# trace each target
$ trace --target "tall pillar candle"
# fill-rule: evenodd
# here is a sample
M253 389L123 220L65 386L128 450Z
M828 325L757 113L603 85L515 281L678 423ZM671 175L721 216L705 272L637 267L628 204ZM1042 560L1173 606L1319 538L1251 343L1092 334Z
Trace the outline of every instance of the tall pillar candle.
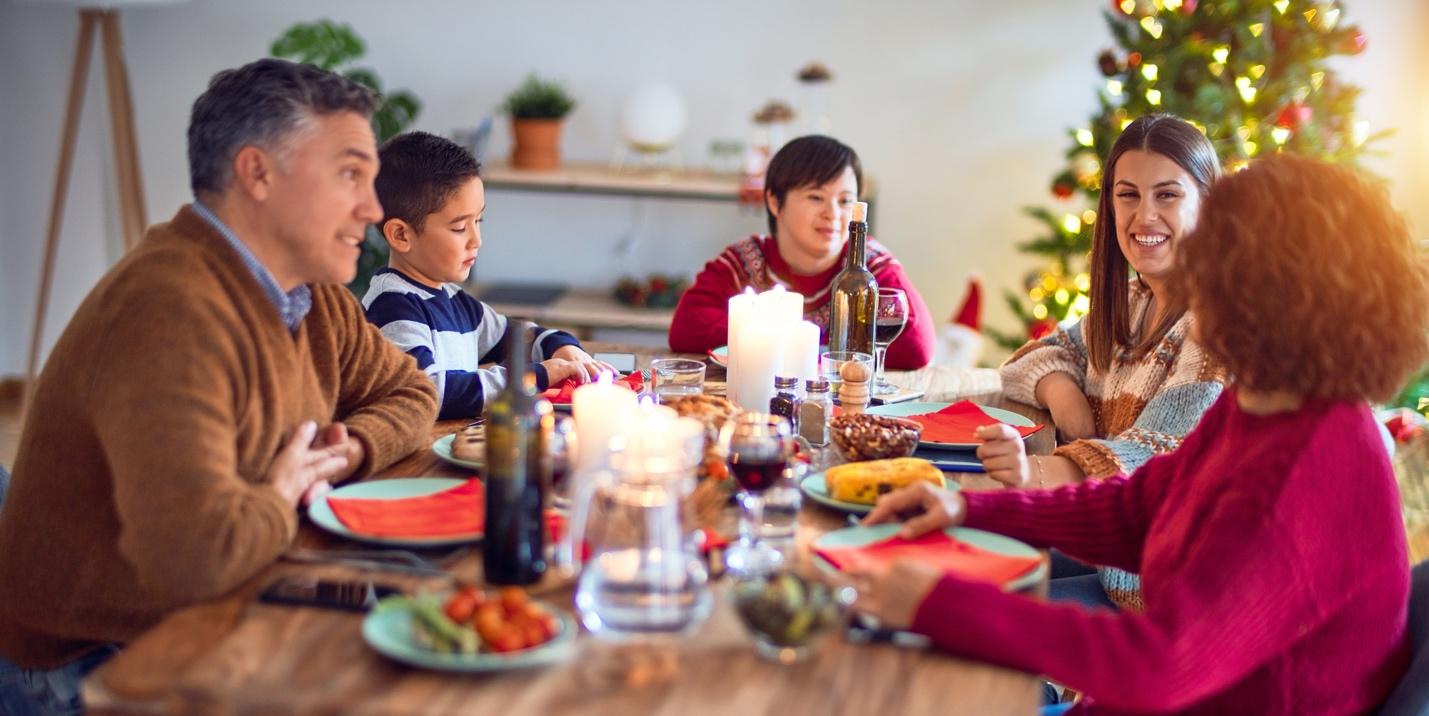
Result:
M775 393L773 383L774 377L783 366L783 344L782 339L785 326L756 318L747 323L741 330L739 352L737 356L740 366L735 385L737 398L734 402L743 409L759 412L769 412L769 403Z
M603 375L596 381L576 388L572 396L572 409L576 425L578 448L576 459L576 472L583 473L601 468L608 461L610 440L621 432L636 408L636 394L626 387L614 385L608 373Z
M739 333L750 317L756 314L756 304L757 296L750 287L746 287L745 291L732 297L728 301L727 326L727 347L726 376L727 396L729 400L738 403L737 386L738 362L736 357L739 340Z
M804 295L789 291L783 285L776 285L770 290L758 295L761 306L760 313L768 319L786 325L794 325L803 319Z

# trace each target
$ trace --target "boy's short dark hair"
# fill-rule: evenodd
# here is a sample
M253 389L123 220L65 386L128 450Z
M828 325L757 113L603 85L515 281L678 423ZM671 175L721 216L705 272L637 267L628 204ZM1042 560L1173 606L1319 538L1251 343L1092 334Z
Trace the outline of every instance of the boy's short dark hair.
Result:
M204 192L221 193L233 178L232 163L235 155L244 146L255 145L270 151L280 150L284 142L313 116L350 112L369 117L381 100L372 90L340 75L310 65L269 58L217 73L212 77L206 90L193 104L187 134L187 149L191 187L196 195Z
M837 178L847 167L852 168L856 182L856 193L861 193L862 175L860 160L852 148L830 137L822 135L809 135L792 140L783 146L770 161L765 175L765 191L772 195L779 206L783 206L789 191L806 186L820 186ZM766 211L770 233L774 235L776 231L776 218L766 205Z
M379 150L380 169L375 181L375 189L385 214L379 226L393 219L401 219L420 232L427 217L440 209L456 190L473 178L479 177L480 164L468 150L447 139L417 130L390 138Z

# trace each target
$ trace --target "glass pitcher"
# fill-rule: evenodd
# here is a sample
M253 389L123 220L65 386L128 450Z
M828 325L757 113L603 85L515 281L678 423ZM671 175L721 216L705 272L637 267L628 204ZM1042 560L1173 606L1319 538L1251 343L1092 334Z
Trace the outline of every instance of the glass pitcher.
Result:
M585 627L596 636L616 641L685 634L696 628L709 614L712 605L706 565L700 557L693 532L682 514L682 503L694 487L694 469L703 448L703 427L697 421L676 417L669 408L642 407L626 434L613 440L609 467L582 477L572 509L570 528L562 545L563 563L580 570L574 602Z

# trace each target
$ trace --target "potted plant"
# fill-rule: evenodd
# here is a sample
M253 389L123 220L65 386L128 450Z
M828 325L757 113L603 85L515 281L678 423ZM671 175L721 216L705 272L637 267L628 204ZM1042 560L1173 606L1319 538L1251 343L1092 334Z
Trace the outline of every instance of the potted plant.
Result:
M515 90L507 96L503 108L512 118L514 143L512 161L513 166L528 169L554 169L560 165L559 141L563 118L573 109L575 102L559 83L543 79L533 73Z

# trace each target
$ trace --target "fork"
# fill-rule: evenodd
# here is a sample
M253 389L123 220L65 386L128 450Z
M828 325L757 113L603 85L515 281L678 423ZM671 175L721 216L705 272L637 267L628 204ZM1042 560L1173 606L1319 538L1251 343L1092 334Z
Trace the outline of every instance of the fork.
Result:
M284 560L308 564L333 564L365 569L394 571L433 575L450 576L440 565L463 552L466 548L460 547L451 552L429 559L408 550L321 550L301 548L292 549L283 555Z

